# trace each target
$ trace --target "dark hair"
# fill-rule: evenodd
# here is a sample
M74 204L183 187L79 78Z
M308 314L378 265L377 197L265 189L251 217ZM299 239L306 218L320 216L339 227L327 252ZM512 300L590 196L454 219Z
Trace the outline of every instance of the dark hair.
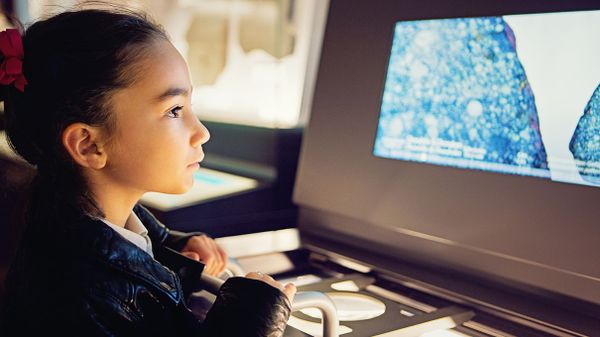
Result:
M134 65L147 54L148 46L158 39L168 39L164 30L147 18L145 14L124 9L110 8L106 9L86 9L64 12L33 24L24 32L23 41L24 52L23 73L28 82L23 93L10 85L5 87L5 107L7 135L12 148L29 163L37 167L37 174L33 181L28 215L31 221L41 220L52 221L64 216L67 212L105 217L90 193L80 167L74 162L62 144L60 135L68 125L77 122L103 127L110 131L114 128L109 98L117 90L131 85L142 70Z

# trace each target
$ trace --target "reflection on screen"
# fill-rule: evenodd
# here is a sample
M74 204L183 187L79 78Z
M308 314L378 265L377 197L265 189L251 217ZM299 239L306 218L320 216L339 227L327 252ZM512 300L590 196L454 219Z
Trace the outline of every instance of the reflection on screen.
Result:
M375 156L471 169L548 178L559 181L590 185L600 185L600 75L598 64L600 49L597 39L600 34L600 11L538 14L491 17L430 20L398 22L395 27L374 150Z

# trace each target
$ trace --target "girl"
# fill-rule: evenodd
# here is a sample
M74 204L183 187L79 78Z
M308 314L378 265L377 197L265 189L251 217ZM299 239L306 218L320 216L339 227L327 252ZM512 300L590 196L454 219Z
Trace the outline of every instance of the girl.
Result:
M144 192L183 193L192 186L194 173L203 157L202 146L209 138L209 133L193 114L191 108L191 83L186 63L169 41L165 32L142 15L122 10L87 9L63 13L31 25L21 38L15 29L0 33L0 48L3 63L0 69L0 82L4 87L7 134L15 151L37 168L26 218L27 231L7 279L6 298L0 321L0 335L132 336L282 336L295 290L293 284L281 285L265 274L251 273L245 278L231 278L222 287L215 303L203 322L199 322L186 306L185 297L195 289L203 266L175 252L179 251L192 258L208 257L207 272L215 274L222 270L224 256L211 239L193 234L184 234L168 230L137 202Z

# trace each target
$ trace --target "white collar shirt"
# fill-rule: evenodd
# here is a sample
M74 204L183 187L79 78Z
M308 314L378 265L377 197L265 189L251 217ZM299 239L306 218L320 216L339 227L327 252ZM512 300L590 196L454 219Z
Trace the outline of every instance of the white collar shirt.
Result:
M135 213L132 211L126 222L124 227L121 227L114 224L105 219L100 219L107 225L114 230L123 237L153 257L152 247L152 243L148 235L148 231Z

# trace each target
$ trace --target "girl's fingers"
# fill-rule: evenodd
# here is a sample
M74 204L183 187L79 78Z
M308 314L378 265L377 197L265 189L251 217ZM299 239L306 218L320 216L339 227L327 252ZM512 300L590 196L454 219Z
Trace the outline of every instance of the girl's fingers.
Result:
M226 262L225 262L221 253L220 253L218 245L213 240L213 246L212 244L213 252L214 257L215 255L216 265L216 273L217 275L223 272L226 266Z
M290 302L293 302L294 297L297 291L297 290L296 286L292 283L288 283L284 286L283 291L284 293L288 298Z
M287 283L285 286L279 282L275 280L269 275L258 272L251 272L246 275L247 278L255 279L266 283L282 291L286 296L292 303L294 297L297 290L293 283Z
M228 260L227 254L225 252L220 246L216 245L217 251L218 254L222 262L222 268L220 272L222 272L226 269Z
M196 261L199 261L200 259L200 258L198 254L193 252L184 252L181 254L187 257Z
M203 245L207 256L206 259L207 267L207 271L212 275L216 276L220 274L224 269L224 263L222 260L221 255L218 250L218 246L215 241L207 237L203 237Z
M213 256L206 258L205 264L205 268L206 272L212 275L214 275L215 266L215 262Z
M206 273L217 276L225 270L227 263L227 255L223 250L216 242L215 240L205 235L201 235L197 236L192 236L182 251L187 252L194 252L198 254L199 258L205 265L204 269ZM193 257L184 253L184 255L193 258Z
M251 272L246 275L247 278L257 279L256 280L262 281L275 287L282 290L282 286L278 286L278 285L274 283L277 283L273 278L266 274L264 274L260 272Z

